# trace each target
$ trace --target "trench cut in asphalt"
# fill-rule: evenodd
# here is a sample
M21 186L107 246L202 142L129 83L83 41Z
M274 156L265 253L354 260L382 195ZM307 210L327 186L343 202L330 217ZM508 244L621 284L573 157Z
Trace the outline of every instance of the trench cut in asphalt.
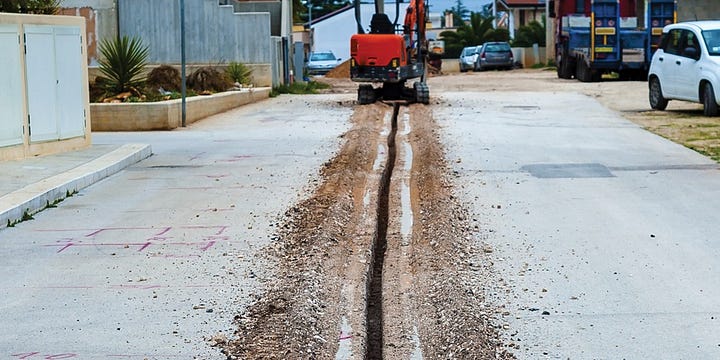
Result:
M387 162L381 178L378 195L376 233L373 246L371 273L369 277L366 320L367 328L367 344L365 358L369 360L383 359L383 296L382 292L383 284L383 270L387 245L387 236L389 217L389 199L390 185L393 173L397 150L396 149L395 139L397 131L397 119L400 105L395 103L391 120L391 129L387 138L388 148Z

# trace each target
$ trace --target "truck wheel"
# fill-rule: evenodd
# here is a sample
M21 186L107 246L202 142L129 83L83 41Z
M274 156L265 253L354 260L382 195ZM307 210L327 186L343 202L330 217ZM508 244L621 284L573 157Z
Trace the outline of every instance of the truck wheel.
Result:
M584 82L590 82L594 79L592 79L593 75L591 70L587 65L584 60L579 60L581 61L577 61L576 73L576 77L579 81Z
M717 116L719 112L717 103L715 99L715 94L712 86L709 82L705 86L703 91L704 95L703 97L704 113L705 116Z
M651 108L657 110L665 110L668 104L668 100L663 97L661 87L660 80L656 77L652 77L649 82L649 100Z
M557 68L558 76L559 78L564 79L571 79L573 74L572 75L572 71L571 66L568 55L567 57L563 51L560 56L560 60Z

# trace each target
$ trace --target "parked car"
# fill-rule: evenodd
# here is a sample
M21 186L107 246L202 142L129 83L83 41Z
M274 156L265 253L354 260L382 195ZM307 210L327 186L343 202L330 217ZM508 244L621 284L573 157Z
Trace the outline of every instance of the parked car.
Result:
M322 51L318 52L312 52L309 57L306 63L306 67L309 74L314 75L320 75L325 74L336 67L340 63L341 59L336 57L332 51Z
M478 57L478 51L479 46L473 46L469 47L464 47L459 58L459 64L461 72L465 72L472 69L473 70L475 69L475 65Z
M720 21L694 21L674 24L664 27L661 43L652 58L648 76L649 100L652 109L663 110L667 107L669 100L684 100L703 104L705 116L715 116L719 115L718 106L720 99Z
M486 42L479 50L479 56L475 65L475 69L480 71L488 69L512 69L514 64L514 57L509 43L505 42Z

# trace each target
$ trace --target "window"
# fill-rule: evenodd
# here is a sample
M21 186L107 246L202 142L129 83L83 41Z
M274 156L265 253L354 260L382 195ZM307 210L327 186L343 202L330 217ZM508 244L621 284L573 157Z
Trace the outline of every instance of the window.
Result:
M683 37L684 39L682 48L683 56L698 59L700 54L700 49L697 37L694 32L687 30L683 30ZM692 56L688 56L684 50L688 48L695 49L695 54Z
M712 56L720 56L720 30L707 30L702 32L703 38L709 53Z
M313 53L311 56L310 60L313 61L327 61L336 60L334 54L330 53Z
M505 43L498 43L496 44L489 44L485 46L485 51L488 52L498 52L511 51L509 44Z
M680 55L680 45L682 30L678 29L674 29L669 32L663 36L661 47L665 53L669 54Z

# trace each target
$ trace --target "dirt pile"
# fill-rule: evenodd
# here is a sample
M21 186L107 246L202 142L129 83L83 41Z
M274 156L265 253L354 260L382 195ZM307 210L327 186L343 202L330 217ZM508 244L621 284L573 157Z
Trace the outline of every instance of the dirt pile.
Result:
M325 77L332 78L349 78L350 76L350 60L348 59L334 68L334 69L328 72L325 76Z

